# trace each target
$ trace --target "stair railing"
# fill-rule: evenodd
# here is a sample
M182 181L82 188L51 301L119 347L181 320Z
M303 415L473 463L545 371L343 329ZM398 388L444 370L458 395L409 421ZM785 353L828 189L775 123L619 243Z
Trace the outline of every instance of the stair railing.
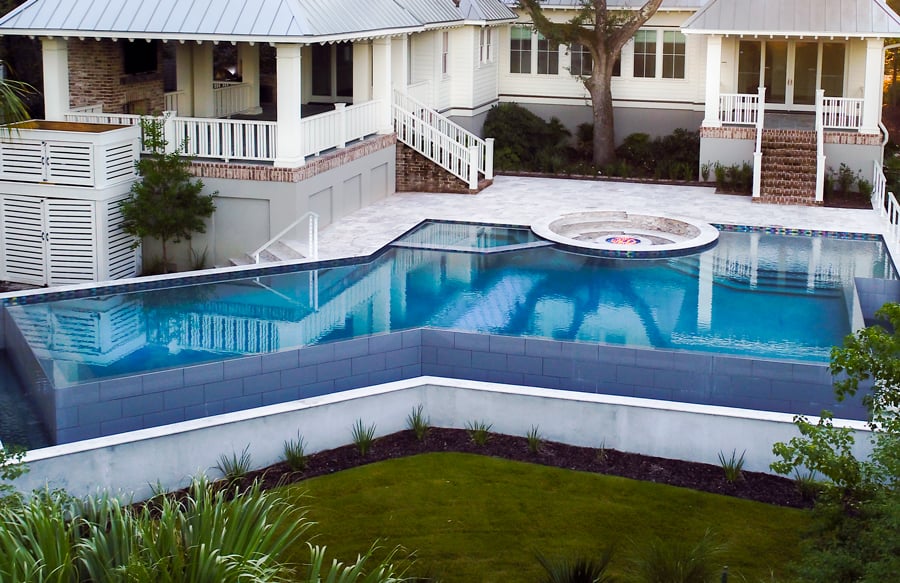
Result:
M824 201L824 189L825 161L826 157L824 153L824 117L825 113L824 108L824 90L820 89L816 91L816 123L815 121L817 157L816 176L815 200L820 203Z
M896 250L900 242L900 206L894 194L887 189L887 183L882 166L878 160L873 160L873 184L872 205L886 223L885 228L885 238L892 250Z
M761 85L758 89L756 124L756 141L754 154L753 173L753 186L752 197L759 198L761 194L762 166L762 135L764 124L765 102L765 96L766 88Z
M317 213L311 211L306 213L250 254L256 264L260 264L260 255L272 245L280 240L303 221L308 219L308 249L309 253L308 257L313 260L318 260L318 221L319 217Z

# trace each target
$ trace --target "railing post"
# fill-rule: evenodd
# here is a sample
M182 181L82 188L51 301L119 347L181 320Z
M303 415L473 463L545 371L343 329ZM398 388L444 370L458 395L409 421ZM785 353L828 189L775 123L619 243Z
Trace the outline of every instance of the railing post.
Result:
M469 160L469 190L477 190L478 186L478 146L468 146Z
M494 152L494 138L485 138L485 178L488 180L492 180L494 176L493 170Z
M338 131L337 148L343 148L346 146L347 138L346 109L346 103L335 103L334 106L338 116Z
M824 201L824 178L825 166L824 143L824 122L823 118L824 114L824 90L820 89L816 91L816 119L817 159L816 177L815 200L820 203Z
M761 195L761 181L762 159L761 142L762 144L762 133L764 125L765 105L765 95L766 89L763 85L758 88L758 95L756 125L757 134L756 137L756 145L754 153L753 176L753 189L752 196L758 199Z
M174 119L176 114L174 111L162 111L163 137L166 142L165 151L167 153L175 153L181 145L178 143Z

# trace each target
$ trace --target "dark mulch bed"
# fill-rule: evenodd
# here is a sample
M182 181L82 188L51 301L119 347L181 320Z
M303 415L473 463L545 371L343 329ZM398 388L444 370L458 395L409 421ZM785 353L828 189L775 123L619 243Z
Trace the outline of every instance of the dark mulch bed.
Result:
M735 483L727 482L720 466L639 455L610 449L601 450L545 441L537 454L531 454L525 437L493 434L485 446L474 445L466 430L456 429L432 428L424 442L417 441L412 431L403 431L377 439L369 453L362 458L354 445L350 445L309 455L307 469L303 472L294 472L283 462L252 473L245 480L260 478L264 488L270 488L379 461L429 452L465 452L574 470L605 474L683 487L783 506L805 508L813 504L799 494L792 480L758 472L743 472L743 479Z
M826 193L824 197L824 206L834 208L863 209L872 209L872 201L867 197L858 193L850 192L848 193L836 192Z

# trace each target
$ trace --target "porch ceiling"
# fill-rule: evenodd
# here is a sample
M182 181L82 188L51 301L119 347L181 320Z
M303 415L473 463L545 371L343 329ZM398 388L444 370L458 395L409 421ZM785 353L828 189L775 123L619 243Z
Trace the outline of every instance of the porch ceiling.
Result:
M466 18L452 0L94 0L30 0L0 19L0 34L17 35L160 39L210 41L298 42L307 43L357 39L420 31L435 25L462 25ZM498 14L506 9L499 0L467 0L466 4L497 4L491 9Z
M900 37L900 17L881 0L711 0L706 5L689 19L683 26L684 33L707 34L734 34L798 36Z

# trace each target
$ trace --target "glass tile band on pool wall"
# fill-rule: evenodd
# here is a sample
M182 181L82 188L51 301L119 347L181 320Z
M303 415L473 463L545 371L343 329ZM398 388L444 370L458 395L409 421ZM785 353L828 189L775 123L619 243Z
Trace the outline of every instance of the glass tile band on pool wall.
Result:
M492 254L391 247L367 262L195 285L9 306L8 312L35 353L50 381L58 387L144 372L332 342L338 340L423 327L602 344L706 352L791 361L826 362L832 347L851 331L849 315L854 277L896 278L893 267L881 240L770 234L758 231L724 230L716 247L695 255L639 262L600 258L563 251L551 246L526 247L535 240L513 229L466 225L475 236L459 235L450 246L509 249ZM427 228L414 231L398 243L431 244Z

